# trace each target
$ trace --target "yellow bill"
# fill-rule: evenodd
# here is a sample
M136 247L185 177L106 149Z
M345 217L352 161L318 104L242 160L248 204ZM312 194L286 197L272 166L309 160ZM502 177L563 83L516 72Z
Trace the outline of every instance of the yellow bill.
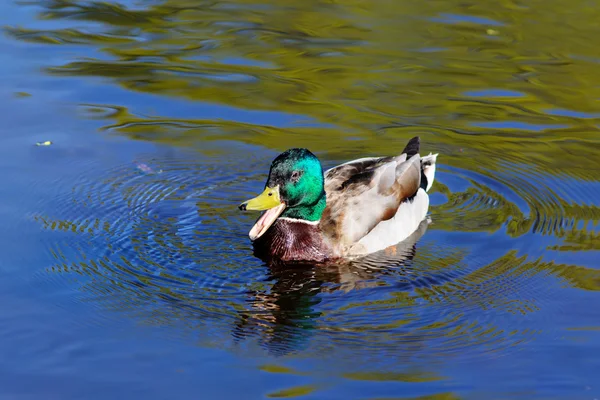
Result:
M279 187L277 186L273 188L268 187L258 196L243 203L238 207L242 210L266 210L257 221L249 232L250 239L254 241L263 235L281 214L284 210L286 205L280 200Z

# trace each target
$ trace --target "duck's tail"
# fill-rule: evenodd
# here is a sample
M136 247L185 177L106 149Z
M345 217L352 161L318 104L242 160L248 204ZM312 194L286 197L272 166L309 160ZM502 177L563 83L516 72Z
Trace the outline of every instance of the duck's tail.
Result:
M409 141L403 150L401 154L402 154L406 153L407 155L406 159L408 160L416 154L419 153L420 145L420 138L421 137L417 136L409 140Z
M421 158L421 183L420 187L424 189L425 191L429 191L434 181L435 176L437 153L435 154L430 153L429 155ZM409 140L402 153L407 153L407 159L409 159L416 154L418 154L420 149L420 138L417 136Z
M430 154L426 156L421 158L421 186L425 191L429 191L434 181L436 168L436 161L438 153L434 154L430 153Z

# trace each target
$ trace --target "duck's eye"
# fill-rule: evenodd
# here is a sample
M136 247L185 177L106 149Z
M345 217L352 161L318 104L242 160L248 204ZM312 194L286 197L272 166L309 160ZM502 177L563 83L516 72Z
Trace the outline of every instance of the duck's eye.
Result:
M297 182L300 177L301 174L300 171L296 170L295 172L294 170L291 176L291 180L295 182Z

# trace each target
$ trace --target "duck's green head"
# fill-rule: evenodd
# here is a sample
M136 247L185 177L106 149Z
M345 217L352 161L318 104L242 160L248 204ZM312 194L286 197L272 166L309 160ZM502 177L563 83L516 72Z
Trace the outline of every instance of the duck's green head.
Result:
M243 210L267 210L259 219L250 232L250 238L254 240L263 235L279 216L309 221L319 221L326 204L324 186L323 170L317 157L307 149L294 148L288 150L281 154L272 162L268 179L265 186L265 190L260 195L241 204L239 208Z

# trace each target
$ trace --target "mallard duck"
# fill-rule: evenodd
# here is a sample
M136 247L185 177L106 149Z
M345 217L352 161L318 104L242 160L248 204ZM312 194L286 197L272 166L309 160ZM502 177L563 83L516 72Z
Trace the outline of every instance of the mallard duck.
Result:
M300 261L323 262L337 259L359 257L385 249L402 241L412 234L426 216L429 205L428 192L434 181L437 153L421 158L419 154L420 138L416 137L410 140L401 154L396 156L361 158L334 167L324 172L318 158L305 148L292 148L280 154L272 162L264 191L256 197L240 204L240 210L265 210L248 233L258 257L281 261Z

